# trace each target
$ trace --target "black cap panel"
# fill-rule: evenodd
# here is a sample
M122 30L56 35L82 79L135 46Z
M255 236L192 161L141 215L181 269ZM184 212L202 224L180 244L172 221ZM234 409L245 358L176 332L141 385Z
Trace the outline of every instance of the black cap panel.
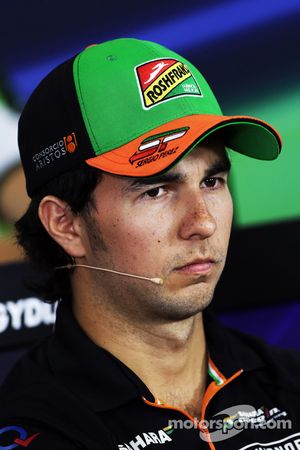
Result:
M53 70L49 75L45 77L34 91L25 106L19 121L19 130L18 137L20 154L26 177L28 195L32 196L37 188L44 185L51 179L76 167L87 159L94 156L91 142L85 128L76 92L73 75L73 64L75 56Z

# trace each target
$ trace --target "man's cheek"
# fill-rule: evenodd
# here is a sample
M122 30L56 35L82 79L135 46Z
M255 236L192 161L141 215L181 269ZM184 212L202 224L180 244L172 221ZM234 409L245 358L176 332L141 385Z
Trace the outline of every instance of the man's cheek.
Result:
M154 266L157 260L159 259L161 255L159 246L158 239L150 234L149 236L138 236L131 233L126 236L124 240L119 243L118 250L119 256L126 265L132 266L138 269L145 267L147 264L147 267L153 263Z

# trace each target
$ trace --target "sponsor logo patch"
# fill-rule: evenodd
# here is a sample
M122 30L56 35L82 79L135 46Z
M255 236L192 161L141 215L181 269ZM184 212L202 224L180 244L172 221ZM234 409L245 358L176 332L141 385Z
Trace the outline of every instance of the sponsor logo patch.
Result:
M32 161L34 166L35 172L37 172L69 154L73 154L76 150L78 146L75 133L73 132L68 135L60 139L56 142L51 144L44 148L39 152L34 154L32 157Z
M246 446L239 449L240 450L290 450L296 450L300 449L300 433L296 433L287 437L276 441L265 443L259 443L257 442Z
M292 421L286 418L287 416L287 412L276 407L270 409L264 406L257 409L250 405L236 405L225 409L214 415L211 420L200 424L203 431L200 431L200 438L206 441L209 439L213 442L219 442L230 438L248 429L255 431L260 429L267 430L281 429L283 430L292 429ZM209 436L205 431L209 429ZM260 447L255 448L256 450L260 450ZM268 450L272 450L271 448L267 447Z
M11 450L18 447L25 448L29 447L32 441L36 439L41 433L35 433L34 435L28 436L27 432L24 428L17 426L7 426L7 427L0 429L0 438L1 436L0 450ZM3 440L5 441L5 445L1 445ZM6 435L8 438L8 442L6 442Z
M198 96L202 97L203 95L197 82L186 64L176 59L156 59L145 63L136 67L135 69L137 77L140 94L144 109L148 109L161 103L180 96Z
M65 137L64 136L64 141L65 147L67 151L67 152L72 153L77 149L77 142L76 137L74 132L69 135Z
M175 144L174 141L181 138L186 134L190 127L184 127L179 129L171 130L166 132L151 136L143 140L140 145L137 151L129 158L129 162L137 168L155 161L162 158L169 156L177 152L178 146L168 147L169 143Z
M118 447L119 450L135 450L143 448L151 444L163 444L167 443L172 442L172 438L170 438L170 434L174 431L172 426L168 426L155 432L145 432L138 435L128 443L119 444Z

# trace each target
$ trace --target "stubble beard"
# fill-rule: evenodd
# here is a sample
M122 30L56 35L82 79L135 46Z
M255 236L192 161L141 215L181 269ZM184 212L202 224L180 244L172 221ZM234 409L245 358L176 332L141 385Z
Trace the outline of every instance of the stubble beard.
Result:
M221 269L219 274L214 282L208 282L205 277L199 282L185 288L179 293L170 289L166 289L167 281L161 286L152 284L148 281L128 279L122 276L116 283L115 275L105 274L104 276L113 277L107 284L108 288L107 293L110 298L111 303L109 307L115 310L118 315L122 314L128 319L136 321L176 322L184 320L196 315L204 311L212 301L216 285L223 269L224 263L221 263ZM109 247L105 242L98 224L94 219L90 210L85 218L88 228L91 248L95 249L94 255L96 260L100 259L99 253L109 253ZM94 271L96 284L102 285L103 279L103 273ZM219 255L219 262L225 261L225 255ZM109 268L114 269L112 260Z
M184 320L194 316L204 311L212 301L214 293L214 287L210 286L205 286L205 283L201 283L200 289L194 285L194 289L187 289L187 292L180 294L159 295L152 299L151 304L151 309L154 315L156 315L158 319L171 322Z

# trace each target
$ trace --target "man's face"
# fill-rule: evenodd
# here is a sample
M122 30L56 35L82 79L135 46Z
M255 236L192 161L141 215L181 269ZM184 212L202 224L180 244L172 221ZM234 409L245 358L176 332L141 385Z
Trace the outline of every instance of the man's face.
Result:
M163 285L159 286L147 281L97 271L90 271L95 298L104 299L110 307L122 314L134 317L161 320L180 320L191 316L204 309L210 302L214 289L224 267L232 220L232 200L227 184L227 178L230 164L221 141L215 138L211 138L198 146L184 159L164 175L154 178L133 178L104 174L94 193L95 210L91 210L90 219L84 222L86 239L85 243L86 255L82 263L148 277L161 277L164 281Z

